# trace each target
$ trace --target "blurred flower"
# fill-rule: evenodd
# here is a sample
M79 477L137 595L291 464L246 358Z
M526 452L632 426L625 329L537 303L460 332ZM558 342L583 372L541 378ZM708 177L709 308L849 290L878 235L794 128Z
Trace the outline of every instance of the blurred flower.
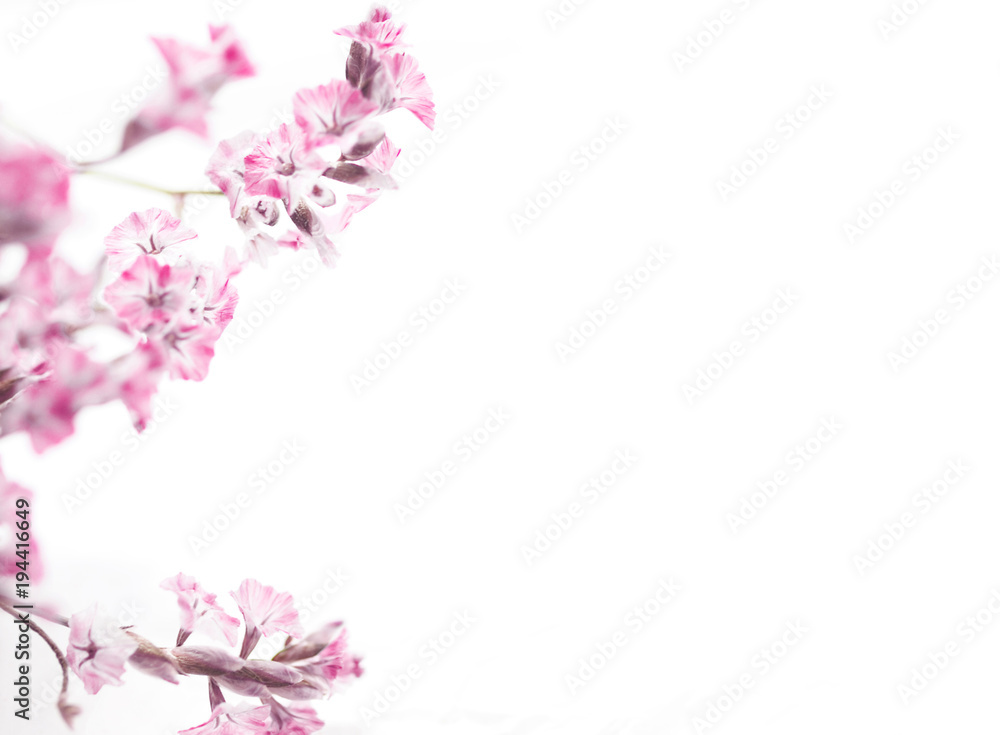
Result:
M82 679L86 692L94 695L106 684L120 686L125 663L138 647L137 643L95 604L85 611L74 615L70 618L70 630L66 658L72 669Z

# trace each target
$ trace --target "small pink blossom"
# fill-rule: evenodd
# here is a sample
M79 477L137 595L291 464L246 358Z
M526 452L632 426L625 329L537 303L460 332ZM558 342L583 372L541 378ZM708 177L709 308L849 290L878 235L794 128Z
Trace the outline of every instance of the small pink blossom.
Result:
M82 679L86 692L94 695L106 684L118 686L122 684L121 677L124 673L125 663L138 647L137 643L95 604L86 610L71 616L67 659L72 669Z
M311 707L300 702L279 703L272 697L265 700L271 705L268 735L310 735L323 728L324 722L317 717L317 712Z
M369 166L386 175L390 172L401 152L401 149L393 144L387 135L375 150L368 156L358 163Z
M142 255L105 289L104 298L120 318L133 329L141 332L153 326L166 324L184 316L184 311L189 302L195 279L194 271L188 266L161 264L154 256Z
M292 595L288 593L279 593L272 587L263 585L255 579L247 579L242 582L237 591L231 593L237 603L244 618L246 626L246 637L244 641L244 650L249 645L251 649L241 651L241 656L245 658L261 635L269 636L280 631L294 637L302 637L303 631Z
M289 206L293 182L303 179L313 179L323 172L328 165L311 150L310 142L299 128L284 124L257 144L246 156L244 179L247 194L279 199Z
M384 7L378 6L373 9L368 19L356 25L344 27L334 31L334 33L371 46L379 52L383 52L402 47L404 45L401 39L402 34L405 29L405 24L395 24L392 20L391 12Z
M163 330L153 332L147 335L150 340L160 345L167 359L171 378L198 381L204 380L208 374L210 363L215 353L215 346L223 330L214 324L203 322L175 322Z
M342 80L334 80L328 84L300 90L293 99L293 108L297 125L317 144L336 144L349 161L369 154L385 135L381 126L369 120L379 111L378 105L365 98L361 91Z
M432 97L432 91L425 75L419 71L416 60L408 54L391 54L383 59L384 68L395 92L393 99L387 105L388 109L404 108L410 111L429 128L433 130L436 114Z
M69 169L63 162L41 148L15 143L0 138L0 246L15 242L27 245L32 252L47 255L56 237L68 222Z
M112 272L119 273L131 266L141 255L166 256L166 262L177 262L179 255L179 244L197 238L197 232L183 225L180 220L164 210L155 207L142 212L133 212L105 238L105 249L108 256L108 266Z
M175 577L171 577L161 582L160 588L176 593L181 617L181 634L178 641L179 646L190 633L201 630L218 639L226 640L231 645L236 645L237 633L240 625L238 619L229 615L217 604L215 595L204 590L193 577L179 573Z
M225 702L214 707L209 720L201 725L181 731L180 735L186 734L193 735L252 735L256 733L263 735L268 733L268 725L271 706L233 705Z
M157 393L158 385L164 374L166 366L166 356L160 348L148 341L140 341L131 352L114 361L111 366L111 372L116 383L116 391L129 411L133 424L137 430L143 430L152 416L152 399Z

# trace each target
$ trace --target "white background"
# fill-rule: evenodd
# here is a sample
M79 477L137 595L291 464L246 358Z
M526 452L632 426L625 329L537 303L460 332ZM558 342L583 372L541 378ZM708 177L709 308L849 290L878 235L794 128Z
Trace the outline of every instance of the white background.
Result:
M112 611L137 606L136 629L166 646L174 636L175 605L158 581L183 569L224 598L247 575L310 599L333 570L350 578L311 619L344 618L368 674L321 709L335 733L686 733L744 672L756 682L710 731L719 733L984 732L995 730L1000 634L988 608L972 641L958 627L1000 590L996 443L998 286L991 281L959 310L950 292L976 275L981 258L997 252L998 5L981 0L926 3L888 39L878 26L894 9L888 0L630 3L589 0L553 26L548 2L477 3L412 0L397 12L436 94L443 137L423 160L407 158L429 135L402 111L391 122L413 175L351 224L339 266L292 288L295 255L243 274L235 330L277 288L286 299L242 345L221 346L205 383L164 386L176 409L135 452L121 438L129 423L120 405L90 410L79 418L77 436L39 459L21 436L0 444L5 472L37 492L35 523L48 567L42 594L70 613L100 599ZM40 4L7 1L2 12L1 113L61 150L79 143L157 61L150 32L201 42L217 14L210 0L147 3L74 0L15 53L8 38ZM365 3L246 0L229 15L261 73L219 94L210 144L177 132L134 152L109 170L172 186L198 186L214 140L271 123L298 88L341 76L345 47L330 31L364 16ZM75 681L71 699L85 706L78 733L166 733L203 722L208 706L200 681L172 688L132 670L125 686L89 698ZM97 259L103 235L134 209L171 204L163 197L95 180L79 180L72 195L78 220L59 246L79 263ZM307 448L204 553L194 554L192 540L293 439ZM423 477L449 459L459 470L403 525L393 509ZM565 678L618 630L628 644L574 697ZM898 177L907 191L856 243L842 229ZM586 512L530 567L521 549L575 500ZM779 469L792 479L736 534L726 517ZM951 640L961 652L907 705L896 689ZM726 202L716 186L770 136L780 149ZM424 674L368 731L360 714L412 663ZM404 329L414 342L359 396L350 380ZM692 404L682 390L736 339L746 352ZM580 486L610 466L617 449L639 459L594 505L582 500ZM567 361L555 349L608 297L617 312ZM236 243L239 236L220 202L190 220L209 244ZM511 417L467 463L451 450L498 406ZM418 652L465 610L477 621L433 667ZM125 460L74 513L63 500L113 450ZM854 559L907 511L916 521L864 575ZM972 469L924 514L912 500L958 458ZM671 577L682 590L636 633L624 617ZM615 288L657 245L673 256L631 299ZM888 356L940 308L949 320L897 371ZM734 21L683 71L674 56L726 8ZM438 296L449 278L467 288L432 326L419 333L410 316ZM843 428L799 472L785 458L832 416ZM564 169L574 181L520 233L512 220ZM742 330L781 290L791 289L796 303L755 342ZM915 182L903 168L949 126L961 137ZM752 662L792 621L808 631L766 674ZM833 96L788 140L776 126L823 84ZM575 163L611 118L628 127L584 172ZM53 714L36 702L36 722L15 732L61 732ZM39 649L36 688L56 671ZM5 696L3 730L13 721Z

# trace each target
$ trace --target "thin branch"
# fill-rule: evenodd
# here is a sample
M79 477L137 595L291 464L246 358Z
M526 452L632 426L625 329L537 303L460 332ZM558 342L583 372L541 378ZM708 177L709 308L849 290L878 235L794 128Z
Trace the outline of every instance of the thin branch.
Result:
M124 184L157 192L176 197L182 197L192 195L217 196L223 196L223 192L219 190L174 190L168 189L155 185L121 176L104 171L100 171L89 168L76 168L74 173L91 175Z

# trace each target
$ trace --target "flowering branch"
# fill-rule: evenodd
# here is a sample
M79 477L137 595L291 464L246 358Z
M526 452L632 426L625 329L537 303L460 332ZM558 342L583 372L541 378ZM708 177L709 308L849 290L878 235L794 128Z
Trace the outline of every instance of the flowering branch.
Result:
M343 79L296 91L293 97L294 121L262 135L247 131L217 144L204 172L218 189L173 190L93 168L177 128L208 138L207 114L220 87L254 75L255 70L231 26L209 26L209 47L196 47L168 38L153 38L169 69L169 80L125 125L117 152L90 162L63 157L28 136L0 135L0 402L0 438L24 431L39 454L72 436L77 414L90 406L120 401L140 432L152 417L152 401L164 378L203 381L240 299L234 282L244 268L264 264L279 250L313 250L328 267L340 257L335 242L354 218L395 185L391 172L400 152L386 134L383 118L398 108L409 111L431 129L436 118L430 87L402 40L404 29L385 8L375 8L364 22L334 31L352 41ZM160 585L177 595L182 620L174 647L161 647L109 621L95 605L68 618L33 607L39 618L70 628L65 653L34 620L24 622L52 648L64 673L59 708L68 723L80 710L65 702L71 670L90 694L121 683L126 664L174 684L183 676L208 677L210 720L184 733L308 735L323 725L306 701L331 696L337 681L362 674L358 657L349 656L339 621L304 636L292 598L248 578L233 594L244 621L239 654L223 648L188 644L193 633L208 633L235 647L240 624L191 578L180 574ZM94 176L171 196L179 209L188 195L224 196L241 237L227 248L221 262L208 260L194 230L161 208L133 212L108 232L90 270L78 271L57 254L60 237L72 218L68 196L73 174ZM16 537L21 543L0 547L0 579L17 576L19 596L30 580L42 576L35 536L26 533L31 491L7 479L0 469L0 538ZM126 338L119 353L106 358L79 335L95 325L111 326ZM262 638L286 635L284 647L270 659L250 658ZM18 618L15 600L0 596L0 608ZM260 703L234 704L225 700L224 690Z

